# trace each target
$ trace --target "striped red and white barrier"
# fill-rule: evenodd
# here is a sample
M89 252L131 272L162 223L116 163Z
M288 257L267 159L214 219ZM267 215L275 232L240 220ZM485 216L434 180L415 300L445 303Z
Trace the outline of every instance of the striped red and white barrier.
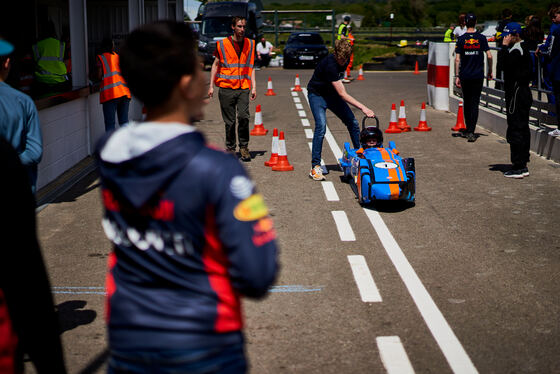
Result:
M449 79L450 65L449 49L450 43L437 43L429 42L427 81L428 95L428 104L438 110L449 110Z

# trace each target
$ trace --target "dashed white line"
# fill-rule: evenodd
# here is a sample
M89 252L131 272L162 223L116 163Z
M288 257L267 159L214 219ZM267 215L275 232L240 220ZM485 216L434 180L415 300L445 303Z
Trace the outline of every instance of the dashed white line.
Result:
M346 214L344 211L331 211L332 215L334 219L341 241L355 241L356 239L353 231Z
M363 302L382 302L381 296L375 283L364 257L360 255L351 255L347 257L351 267L353 275Z
M299 110L298 113L300 117L306 117L306 112L303 110Z
M454 373L478 373L471 360L439 309L424 286L384 222L378 212L367 209L363 209L378 235L388 255L404 283L433 336L440 348Z
M398 336L387 336L385 337L377 337L376 340L382 361L388 374L413 374L414 371L400 339Z
M327 201L339 201L339 197L334 186L333 182L329 181L323 181L322 184L323 189L327 199Z
M294 103L300 103L301 101L301 100L298 96L294 96L293 99Z
M306 127L311 125L310 124L310 123L308 119L306 118L301 118L302 125Z
M306 138L311 139L313 138L313 131L310 129L304 129L305 131Z
M300 103L296 103L295 106L296 104L296 109L301 110L303 110L304 109L302 104Z
M298 96L298 92L292 91L291 94L293 96Z

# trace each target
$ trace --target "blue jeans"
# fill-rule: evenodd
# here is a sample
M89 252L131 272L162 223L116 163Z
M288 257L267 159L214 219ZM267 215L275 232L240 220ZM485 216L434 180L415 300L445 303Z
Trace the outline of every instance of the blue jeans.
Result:
M187 349L175 349L151 351L125 351L111 350L111 354L109 359L108 374L119 374L130 373L134 374L155 373L167 374L176 373L203 374L215 373L226 374L239 374L246 373L247 366L242 343L222 347Z
M130 99L125 96L119 98L107 101L102 104L103 108L104 119L105 125L105 130L108 131L115 129L115 113L117 113L118 121L121 126L128 123L128 115Z
M312 158L311 162L312 166L320 165L323 141L325 135L327 123L326 118L326 110L329 109L346 125L354 148L360 148L359 137L360 131L359 124L347 103L338 95L325 97L309 92L308 97L310 106L315 122L315 128L312 146Z

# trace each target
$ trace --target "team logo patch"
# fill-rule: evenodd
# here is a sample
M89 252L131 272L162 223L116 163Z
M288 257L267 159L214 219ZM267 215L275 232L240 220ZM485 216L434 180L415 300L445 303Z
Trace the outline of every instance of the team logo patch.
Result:
M253 229L254 233L252 238L253 242L256 246L261 246L274 240L276 235L275 232L273 222L270 218L266 217L261 219L253 225Z
M230 190L235 197L242 200L247 199L252 194L254 185L251 180L244 176L235 176L230 183Z
M263 198L261 194L254 194L239 203L235 208L233 213L235 218L241 221L252 221L260 219L268 215L268 210Z

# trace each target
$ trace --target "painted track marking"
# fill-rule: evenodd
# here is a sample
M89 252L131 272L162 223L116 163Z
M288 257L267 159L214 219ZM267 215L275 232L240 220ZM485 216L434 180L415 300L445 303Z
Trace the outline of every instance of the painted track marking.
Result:
M302 125L306 127L311 125L310 124L310 123L308 119L306 118L301 118Z
M386 336L384 337L377 337L376 340L382 361L388 374L413 374L414 371L400 339L398 336Z
M311 139L313 138L313 131L310 129L305 129L305 132L306 138Z
M354 278L363 302L382 302L382 298L375 283L364 257L360 255L351 255L347 257L351 267Z
M329 181L325 181L321 182L327 201L339 201L339 197L334 186L333 182Z
M355 241L356 239L353 231L346 214L344 211L331 211L333 217L340 237L341 241Z

